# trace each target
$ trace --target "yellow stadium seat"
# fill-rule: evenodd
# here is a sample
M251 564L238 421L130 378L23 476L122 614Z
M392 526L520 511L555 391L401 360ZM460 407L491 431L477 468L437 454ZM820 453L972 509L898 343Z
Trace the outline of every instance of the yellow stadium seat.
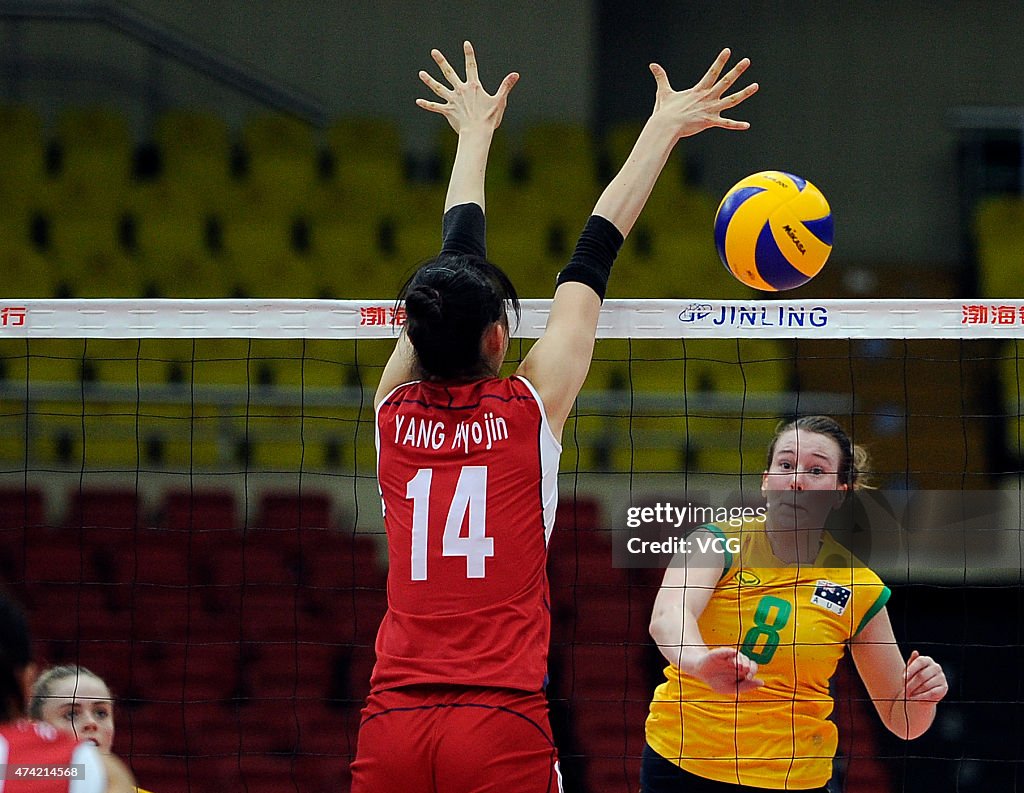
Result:
M139 410L137 436L142 458L148 467L156 467L174 471L208 470L235 461L234 435L226 431L229 421L217 407L199 402L176 402L147 402Z
M404 154L401 134L396 122L392 119L365 117L338 118L328 129L326 135L326 144L333 161L334 179L345 192L356 196L363 193L371 203L374 198L373 191L385 192L400 190L404 182Z
M582 391L608 392L628 396L630 385L629 372L628 341L620 339L596 339L591 364Z
M1014 298L1024 296L1024 286L1019 275L1024 269L1024 200L1018 196L995 196L981 202L975 212L974 224L980 295L994 298Z
M227 385L246 386L254 384L250 376L249 360L251 355L251 339L221 338L204 338L197 340L191 360L191 370L189 374L194 385ZM241 391L241 396L244 400L245 392Z
M140 383L138 359L140 350L140 339L119 339L97 338L85 340L84 357L83 365L88 379L94 382L115 385L129 386L134 389Z
M590 131L584 124L568 122L538 122L526 127L522 133L521 152L527 166L530 183L537 186L554 187L564 184L571 185L575 190L590 193L597 188L597 149Z
M682 299L709 299L750 300L755 293L736 279L726 269L716 253L710 225L704 234L683 230L653 230L651 272L660 275L662 285L655 296Z
M304 376L304 339L253 339L250 352L250 379L255 383L295 389L302 385Z
M155 286L156 291L161 297L190 298L230 297L232 284L228 269L223 261L214 257L206 245L206 218L198 213L164 213L149 212L137 218L137 259L143 280Z
M45 183L44 145L41 120L34 110L24 105L0 105L0 186L0 194L5 206L5 216L10 216L12 210L17 207L27 209L35 202Z
M317 290L337 299L378 298L386 284L390 293L397 292L397 276L393 273L397 260L383 253L379 245L380 229L368 223L354 222L346 217L335 220L324 220L313 223L310 234L311 244L310 256L317 281Z
M261 113L246 119L241 131L241 140L247 155L248 169L247 183L250 188L250 207L267 215L298 211L309 204L317 178L318 149L311 126L294 117L275 113Z
M159 156L160 169L156 180L137 186L134 204L148 214L155 212L239 214L244 211L247 204L245 192L231 172L231 139L227 124L222 118L196 111L173 110L162 114L157 120L153 130L153 140Z
M495 131L488 155L487 178L487 188L489 192L507 189L514 183L513 165L514 155L512 143L504 126ZM439 173L442 180L447 180L453 166L457 148L458 138L447 124L438 130L437 145Z
M568 256L552 251L549 229L527 225L519 227L507 221L495 221L488 230L488 258L505 271L515 285L520 298L549 298L554 294L556 276L568 260Z
M628 419L622 416L617 409L607 410L599 406L581 402L565 424L562 437L564 451L560 470L599 471L628 471L631 454L628 431Z
M142 279L139 269L122 250L118 236L118 219L109 215L86 216L58 213L50 220L51 255L62 280L68 287L72 296L84 298L113 297L139 297L142 293Z
M191 363L193 353L194 341L188 338L147 338L140 341L137 356L137 372L138 382L143 385L159 385L176 384L183 385L190 381Z
M20 360L27 369L27 373L19 368L17 378L20 382L26 377L33 382L70 384L76 387L81 383L85 348L83 339L40 338L28 340L27 349L27 357Z
M620 121L610 126L604 136L604 148L608 158L610 166L613 170L619 169L625 162L645 124L640 121Z
M60 281L60 274L52 261L39 253L24 241L14 237L12 233L0 246L0 272L4 272L4 278L0 293L7 298L48 298L56 295ZM0 234L5 233L0 228Z
M361 386L356 361L355 340L327 339L307 339L304 346L303 377L306 387L312 388L336 390L340 388L350 387L355 388Z
M60 212L91 214L124 207L126 191L132 175L134 146L127 119L122 113L106 107L92 106L65 109L59 116L56 127L56 139L61 151L62 165L57 181Z
M327 143L332 154L340 160L387 160L400 162L403 155L403 146L401 132L395 120L387 117L354 116L338 118L331 123L326 134Z
M29 357L29 342L23 339L3 338L0 342L0 381L16 389L24 385L26 378L26 373Z
M224 260L230 270L234 292L251 297L315 298L318 291L315 277L308 263L291 249L288 227L279 220L240 219L226 221L223 228Z
M687 339L682 342L682 349L685 359L686 391L712 391L742 393L783 392L788 388L789 364L776 340L769 339Z

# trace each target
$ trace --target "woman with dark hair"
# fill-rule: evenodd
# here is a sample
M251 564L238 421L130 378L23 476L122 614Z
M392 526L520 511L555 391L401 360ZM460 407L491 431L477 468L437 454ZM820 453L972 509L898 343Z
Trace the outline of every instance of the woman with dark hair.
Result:
M26 718L26 707L37 669L32 660L30 635L24 612L13 602L0 593L0 768L5 768L5 778L0 779L0 789L6 793L102 793L107 790L108 771L94 744L87 741L83 742L59 732L46 724L32 722Z
M723 75L730 53L725 49L696 87L676 92L660 66L651 66L657 85L654 109L625 165L600 197L567 266L560 272L545 331L510 378L498 377L510 338L509 310L518 315L517 291L501 270L486 259L484 224L484 176L490 144L518 75L508 74L493 97L482 89L472 46L465 42L466 79L462 80L440 52L431 52L447 85L421 71L420 78L442 102L416 101L423 108L443 115L458 135L458 145L445 204L442 253L419 268L401 290L408 319L376 391L378 475L389 545L388 609L376 638L376 660L353 768L353 791L557 791L561 786L545 696L550 621L545 563L557 499L556 486L561 431L589 369L600 308L613 261L678 139L714 126L744 130L749 125L720 116L756 92L756 84L724 97L750 63L745 58Z
M914 650L905 662L896 642L886 607L890 592L878 577L823 529L830 512L852 492L866 486L867 453L829 416L806 416L780 425L770 444L761 489L767 503L762 517L735 528L709 525L696 530L711 551L680 555L666 572L654 606L650 632L669 665L651 703L641 773L642 793L715 793L776 790L826 790L837 745L829 682L847 648L884 725L901 739L914 739L928 730L948 686L940 664ZM694 537L690 548L702 547Z

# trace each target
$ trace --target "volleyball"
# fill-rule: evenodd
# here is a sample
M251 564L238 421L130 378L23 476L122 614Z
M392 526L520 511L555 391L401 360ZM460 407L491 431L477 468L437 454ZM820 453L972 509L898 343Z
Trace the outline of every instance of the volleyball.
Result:
M801 286L820 272L833 248L833 222L830 207L822 192L806 179L783 171L763 171L742 179L726 193L717 210L715 221L715 240L718 252L727 270L744 284L762 291L781 291Z

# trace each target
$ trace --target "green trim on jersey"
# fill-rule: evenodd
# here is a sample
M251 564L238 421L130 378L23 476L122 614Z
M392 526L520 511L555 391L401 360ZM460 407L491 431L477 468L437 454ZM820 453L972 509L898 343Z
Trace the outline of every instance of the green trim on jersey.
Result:
M877 613L881 611L887 603L891 595L891 591L888 587L884 587L875 602L863 616L859 624L854 633L854 636L858 635L861 631Z
M705 524L694 530L706 529L722 541L723 555L723 570L719 578L719 581L723 580L730 571L732 567L734 559L733 555L728 549L726 545L727 538L722 530L714 524Z

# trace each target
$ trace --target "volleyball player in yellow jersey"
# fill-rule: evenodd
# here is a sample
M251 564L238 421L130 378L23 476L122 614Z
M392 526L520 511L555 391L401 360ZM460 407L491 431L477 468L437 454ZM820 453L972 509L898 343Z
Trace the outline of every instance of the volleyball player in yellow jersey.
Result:
M763 522L752 520L735 530L706 525L697 531L721 538L714 553L684 557L667 571L653 610L651 633L668 662L665 681L655 692L648 717L641 780L642 793L791 790L826 790L837 745L837 729L828 719L833 707L828 684L847 646L884 725L896 735L909 740L927 731L948 685L937 662L913 651L906 663L897 645L885 606L890 593L883 583L822 528L830 511L861 484L866 456L832 418L812 415L781 426L770 446L761 488L767 505Z

